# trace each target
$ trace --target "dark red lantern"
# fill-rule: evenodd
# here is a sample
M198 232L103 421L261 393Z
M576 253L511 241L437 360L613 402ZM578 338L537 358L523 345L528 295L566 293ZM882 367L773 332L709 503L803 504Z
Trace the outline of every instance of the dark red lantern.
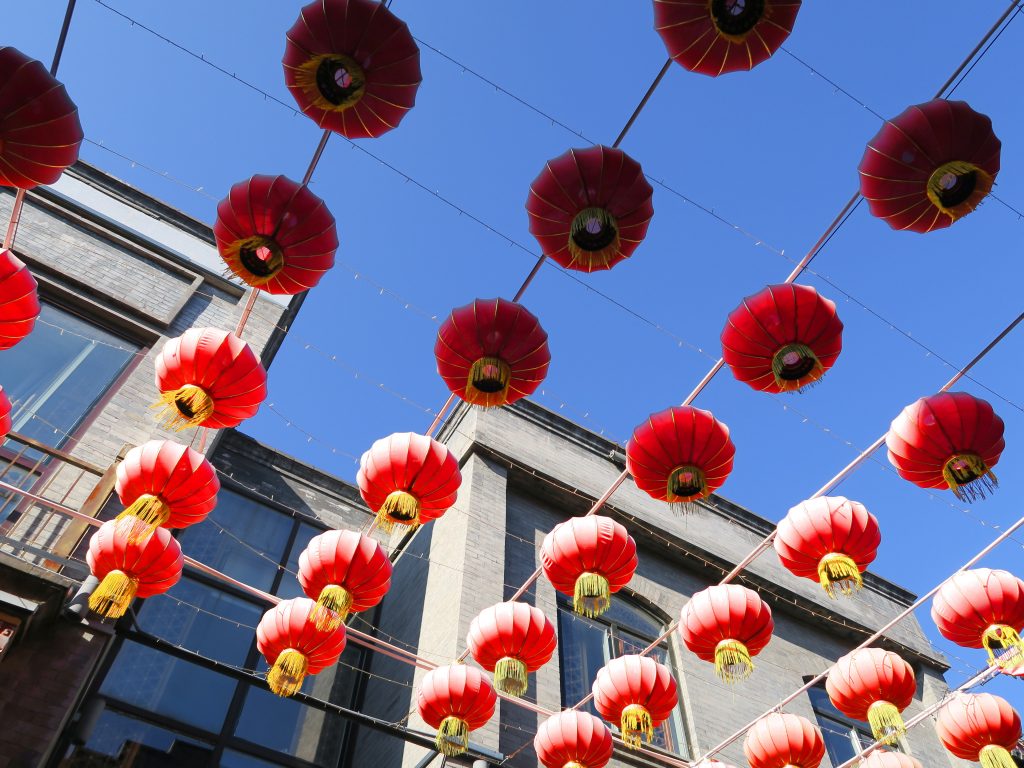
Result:
M467 644L474 660L486 670L494 673L494 685L497 690L515 696L522 696L526 691L528 683L527 675L537 670L550 660L557 646L557 641L553 625L541 610L522 602L503 602L486 609L473 619L467 637Z
M537 239L544 254L566 268L587 272L608 269L632 255L644 238L653 214L653 189L646 179L640 165L621 150L601 145L584 149L572 149L548 163L531 186L527 204L531 232Z
M877 749L867 756L860 764L860 768L923 768L922 764L914 758L901 752L893 752Z
M166 592L179 581L184 563L181 547L166 528L156 528L151 535L140 538L132 538L130 527L121 525L116 520L109 520L101 525L91 537L86 557L92 575L102 581L89 597L89 609L109 618L121 617L136 597L144 598Z
M716 419L710 412L689 406L676 406L652 415L635 429L626 449L627 468L638 487L653 498L676 505L684 505L709 496L724 483L732 469L735 450L726 425ZM685 505L674 508L685 510Z
M534 739L534 749L541 764L546 768L605 768L611 759L614 745L611 732L602 720L588 713L569 709L550 717L541 724Z
M813 287L789 283L769 286L760 292L746 298L730 315L721 336L723 359L737 379L757 390L773 393L798 391L817 382L833 365L841 351L843 325L836 313L835 303L819 295Z
M266 371L249 345L233 333L211 328L191 328L179 337L168 341L156 361L156 382L167 423L180 429L201 426L213 429L234 427L255 414L267 395Z
M960 759L980 763L985 768L1016 768L1017 764L1011 754L1022 737L1021 717L1004 698L989 694L969 694L959 693L939 710L937 715L936 728L940 739L947 750Z
M414 104L421 77L418 49L406 25L382 3L371 0L317 0L302 8L298 19L288 32L283 64L286 84L302 111L322 128L331 130L351 139L377 137L397 126Z
M338 242L335 220L323 201L307 188L285 177L257 175L232 187L227 197L218 205L216 221L213 228L218 250L229 270L247 284L273 294L292 295L316 286L322 277L333 265Z
M886 744L896 744L906 730L901 714L911 703L916 691L915 675L910 665L897 654L877 648L867 648L854 651L840 658L829 672L826 682L826 690L833 705L842 713L855 720L869 722L874 738Z
M320 628L333 628L345 621L349 614L364 611L378 604L390 588L393 566L385 551L374 539L354 531L332 530L313 537L298 559L298 580L305 594L316 601L320 609L315 619Z
M439 752L447 756L456 756L465 752L468 747L469 733L484 726L494 714L497 695L480 670L466 665L457 664L436 668L425 675L419 685L416 702L419 715L430 726L437 729L435 744Z
M1024 663L1024 642L1019 634L1024 630L1024 582L1007 571L978 568L957 573L944 583L932 602L931 616L941 634L950 641L967 648L983 648L987 651L990 663L1006 671L1012 671Z
M712 76L751 69L770 58L791 34L802 0L654 0L655 26L674 61L688 70Z
M744 751L751 768L817 768L824 757L825 748L821 733L805 717L784 713L773 713L758 720L748 732L744 744Z
M0 440L6 437L12 428L12 420L11 416L12 406L9 399L4 392L2 386L0 386Z
M630 582L638 564L635 542L623 526L608 517L594 515L572 518L556 526L545 538L540 549L540 559L544 574L557 591L573 597L575 612L595 618L605 612L610 605L610 596Z
M263 615L256 629L257 647L270 666L267 676L268 687L277 695L287 697L299 691L306 676L315 674L336 663L346 645L346 632L343 623L330 628L318 627L315 621L316 603L306 598L296 598L282 601Z
M678 703L677 685L668 668L649 657L638 655L624 655L612 660L599 670L593 685L594 703L597 710L606 721L618 724L623 742L630 748L638 749L644 740L649 742L652 738L654 729L669 717Z
M703 660L714 663L716 672L723 681L731 683L748 678L754 669L752 658L761 652L771 639L774 626L771 610L754 591L740 585L727 584L712 586L695 594L683 609L679 625L680 634L687 648Z
M470 404L486 407L501 406L532 394L546 377L550 361L547 337L537 318L520 305L500 298L488 300L477 299L470 304L455 309L439 328L435 350L438 372L452 392Z
M11 250L0 250L0 351L11 348L32 332L40 310L37 292L37 284L25 264L18 259Z
M377 524L386 531L391 531L394 525L417 526L440 517L455 503L461 482L458 461L447 447L431 438L413 433L397 433L376 441L362 456L356 480L362 497L373 512L377 513Z
M990 192L999 169L1001 143L992 130L991 119L975 111L965 102L938 98L924 104L913 106L885 124L867 146L859 168L862 194L867 201L872 214L885 220L892 228L923 233L946 227L974 210Z
M947 392L920 399L906 407L892 423L886 439L888 457L900 476L923 488L950 488L961 501L974 501L997 488L997 479L991 470L996 465L1005 446L1003 438L1004 423L987 402L962 392Z
M63 85L51 76L43 64L26 56L12 46L0 47L0 159L0 185L28 189L56 182L65 169L77 161L81 143L84 137L76 106L68 96Z

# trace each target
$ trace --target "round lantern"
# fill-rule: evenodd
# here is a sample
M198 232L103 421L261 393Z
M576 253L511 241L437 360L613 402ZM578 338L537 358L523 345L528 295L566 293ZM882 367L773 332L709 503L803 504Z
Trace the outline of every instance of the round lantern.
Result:
M805 501L790 509L778 526L774 547L784 567L796 576L818 581L829 596L834 598L838 594L849 595L862 587L862 574L875 558L881 537L878 521L861 503L838 496L834 497L822 496Z
M744 299L740 306L731 313L721 336L723 359L738 380L757 390L772 393L799 391L817 382L833 366L842 348L843 325L836 313L835 304L819 295L813 287L793 284L770 285L760 292Z
M826 690L833 705L845 715L855 720L869 722L874 738L884 743L895 744L907 730L900 713L911 704L916 691L915 675L910 665L897 654L875 648L867 648L854 651L840 658L830 671L826 680Z
M89 609L109 618L117 618L123 615L135 597L145 598L166 592L179 581L184 563L181 547L166 528L156 528L151 535L133 540L128 529L111 519L101 525L90 538L86 559L92 574L102 581L89 597Z
M500 298L488 300L478 299L468 305L454 309L449 317L441 324L435 346L435 355L438 372L451 392L470 404L486 407L501 406L532 394L546 377L550 361L547 337L537 318L520 305Z
M469 733L485 725L495 713L496 694L482 673L474 667L457 664L436 668L425 675L419 685L416 702L419 715L430 726L437 729L435 744L439 752L447 756L454 756L464 753L468 747Z
M817 768L824 757L825 748L821 733L805 717L784 713L774 713L762 718L748 731L743 748L751 768Z
M332 530L313 537L300 556L298 562L298 580L305 594L316 601L319 608L315 617L319 629L332 629L343 623L350 613L362 612L378 604L390 588L393 566L384 550L374 539L354 531Z
M11 416L12 406L9 399L4 392L2 386L0 386L0 440L4 439L12 429L12 420Z
M653 730L669 717L678 702L676 682L667 667L646 656L634 655L624 655L612 660L599 670L593 684L594 704L601 716L607 721L619 724L621 736L626 746L635 749L639 748L644 740L649 742L653 737Z
M287 43L283 60L285 82L301 110L321 127L338 133L350 139L377 137L397 126L414 104L421 77L418 49L406 25L382 3L371 0L317 0L301 9L299 17L287 34Z
M726 425L718 420L708 411L688 406L676 406L654 414L636 428L626 447L627 468L639 488L655 499L670 502L678 510L686 510L689 503L709 496L724 483L732 469L735 450Z
M329 628L318 627L314 619L317 604L306 598L296 598L282 601L263 615L256 629L257 647L270 666L267 676L268 687L277 695L287 697L299 691L306 676L315 674L336 663L347 644L344 624Z
M285 177L258 175L232 186L227 197L218 205L216 222L213 229L218 250L230 271L247 284L273 294L292 295L316 286L322 277L333 265L338 242L334 218L323 201L307 188Z
M168 341L156 361L156 382L167 423L179 429L201 426L213 429L234 427L255 414L266 396L266 371L249 345L232 333L211 328L191 328L179 337Z
M730 683L748 678L754 669L752 659L770 642L774 625L771 610L753 590L734 584L712 586L695 594L683 609L679 625L680 634L687 648L703 660L714 663L717 676Z
M791 34L802 0L654 0L655 27L674 61L688 70L711 76L749 70L770 58Z
M522 602L503 602L486 609L471 622L467 638L467 644L474 660L486 670L494 673L494 685L497 690L515 696L525 694L528 684L527 675L537 670L549 661L557 646L554 627L541 610Z
M900 476L923 488L949 488L961 501L973 501L993 491L998 484L992 469L997 463L1005 444L1003 438L1003 422L987 402L962 392L946 392L923 398L906 407L892 423L886 439L889 459Z
M611 732L600 719L588 713L570 709L551 716L540 725L534 740L534 749L541 764L546 768L605 768L611 759L614 745Z
M646 179L640 165L621 150L602 146L572 150L547 163L531 186L527 204L531 232L537 239L544 254L565 268L588 272L608 269L632 255L644 238L653 214L653 189Z
M946 227L974 210L990 192L999 169L1001 143L992 130L991 119L975 111L965 102L939 99L911 107L888 122L868 144L859 168L861 193L868 202L871 213L887 222L892 228L923 233Z
M376 441L362 456L356 479L362 498L377 515L377 524L386 531L391 531L394 525L417 526L440 517L455 503L462 480L457 460L447 447L429 437L412 433L397 433Z
M610 605L610 596L629 583L638 564L635 542L622 525L608 517L595 515L573 518L558 525L546 535L540 550L540 559L545 576L557 591L573 597L574 610L581 615L596 617L605 612Z
M0 48L0 81L3 85L0 91L0 185L25 189L56 182L65 169L77 161L81 143L84 137L76 106L68 96L63 85L51 76L43 64L26 56L14 47L4 46Z
M32 332L40 310L37 292L37 284L25 264L18 259L11 250L0 250L0 351L11 348Z
M1016 747L1022 736L1021 718L1005 699L991 694L966 694L960 693L940 709L937 716L936 729L940 739L947 750L960 759L980 763L985 768L1016 768L1016 764L1010 752Z
M893 752L876 749L867 756L860 764L860 768L923 768L922 764L914 758L900 752Z
M958 572L943 584L933 601L931 615L941 634L947 639L963 647L986 649L990 663L1004 670L1011 670L1024 663L1024 642L1019 634L1024 628L1024 582L1007 571L980 568Z

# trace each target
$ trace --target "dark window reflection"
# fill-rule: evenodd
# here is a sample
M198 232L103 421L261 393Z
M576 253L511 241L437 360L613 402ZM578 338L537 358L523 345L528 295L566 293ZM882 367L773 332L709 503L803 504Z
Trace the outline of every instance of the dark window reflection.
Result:
M59 764L64 768L206 768L211 765L212 746L206 745L169 730L155 726L115 712L105 711L100 717L86 744L77 747Z

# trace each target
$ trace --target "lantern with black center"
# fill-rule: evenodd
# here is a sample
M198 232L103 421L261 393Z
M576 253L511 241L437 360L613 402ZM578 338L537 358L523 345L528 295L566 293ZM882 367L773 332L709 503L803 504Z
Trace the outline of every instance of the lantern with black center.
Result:
M494 685L497 690L515 696L522 696L527 690L529 674L534 672L550 660L557 646L554 626L541 610L522 602L503 602L487 608L472 620L467 637L467 645L474 660L486 670L494 673Z
M0 250L0 351L11 348L32 332L40 310L37 292L37 283L24 263L19 260L11 250Z
M933 600L931 616L941 634L950 641L967 648L984 648L987 652L990 664L1010 673L1024 663L1024 642L1020 634L1024 629L1024 581L1004 570L979 568L956 573L944 583Z
M936 722L937 733L945 748L955 756L963 760L982 763L983 768L1018 768L1011 753L1022 737L1021 717L1005 699L991 694L971 694L959 693L938 711Z
M818 768L825 756L825 745L820 732L811 722L802 716L785 713L773 713L760 719L748 731L742 748L751 768Z
M833 705L841 712L852 719L869 722L874 738L892 746L907 732L901 713L912 703L916 690L915 675L910 665L897 654L877 648L865 648L856 650L840 658L829 672L826 681L826 690Z
M539 761L546 768L605 768L611 759L614 746L612 735L605 723L590 713L567 709L550 717L539 726L533 743Z
M264 614L256 629L257 648L264 656L270 668L267 674L267 682L272 692L283 697L288 697L299 691L307 675L314 675L337 662L346 645L346 632L343 623L330 628L318 626L315 620L316 604L308 598L283 600Z
M624 655L610 661L599 670L593 684L594 704L597 710L604 719L619 726L623 742L631 749L638 749L644 741L650 742L655 728L667 719L678 704L677 685L668 668L649 657L638 655Z
M435 355L438 372L451 392L470 404L486 407L499 406L514 402L533 393L547 375L550 359L547 336L536 317L519 304L499 298L487 300L478 299L468 305L454 309L440 327L435 346Z
M12 428L12 420L11 416L12 406L9 399L4 392L2 386L0 386L0 440L6 437Z
M731 683L746 679L754 670L752 658L761 652L771 639L774 626L771 610L754 591L740 585L727 584L712 586L695 594L682 610L679 626L680 635L688 649L703 660L714 664L716 672L723 681Z
M99 527L90 539L86 559L92 574L101 581L89 598L90 609L108 618L117 618L123 615L136 597L144 598L166 592L179 581L184 563L181 547L166 528L156 528L149 536L133 537L131 527L110 519Z
M458 756L468 749L469 733L484 726L494 714L497 696L484 676L477 668L460 664L436 668L425 675L419 685L416 700L418 715L430 726L437 729L435 744L439 752L447 756Z

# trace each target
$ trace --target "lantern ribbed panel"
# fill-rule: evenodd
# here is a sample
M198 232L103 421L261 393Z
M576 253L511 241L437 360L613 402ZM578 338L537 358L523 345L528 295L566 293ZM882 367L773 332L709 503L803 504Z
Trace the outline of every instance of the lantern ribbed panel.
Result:
M24 263L19 260L10 250L0 250L0 351L11 348L31 333L40 312L37 290L37 283Z
M993 745L1009 750L1013 750L1022 736L1021 717L1005 699L991 694L972 694L958 693L937 712L936 731L945 748L955 756L966 761L979 762L983 748Z
M677 685L668 668L649 657L637 655L624 655L610 661L599 670L593 685L594 703L597 710L606 721L618 725L624 709L632 705L641 705L650 715L653 727L657 726L669 717L678 702Z
M716 647L723 641L732 640L743 643L751 656L756 656L770 642L774 626L771 610L753 590L736 584L714 585L695 594L682 610L679 629L682 638L688 649L704 661L716 662Z
M993 625L1006 625L1019 632L1024 631L1024 581L1006 571L983 568L978 568L957 573L943 584L932 603L931 616L941 634L947 639L963 647L982 648L984 632Z
M822 496L802 502L791 508L778 526L774 547L784 567L798 577L819 581L819 565L825 556L837 553L845 555L854 561L860 572L864 572L875 558L881 535L877 519L860 503L841 496Z
M557 646L554 626L541 610L522 602L503 602L487 608L472 620L467 637L467 644L474 660L486 670L493 672L498 661L505 657L511 657L524 662L529 672L534 672L550 660Z
M867 648L854 651L838 659L826 678L826 690L834 706L845 715L859 721L868 721L868 712L872 704L881 701L891 703L901 712L909 706L916 692L916 682L913 670L907 662L895 653L875 648Z
M129 506L145 495L156 496L169 507L170 517L163 525L169 528L183 528L201 521L215 508L220 485L215 470L204 455L187 446L168 440L152 440L129 451L117 466L115 488L122 505Z
M818 768L825 754L825 747L821 734L813 724L802 716L783 713L773 713L762 718L748 730L743 749L751 768L784 768L789 765L795 768Z
M497 697L492 687L480 670L466 665L457 664L435 668L425 675L418 686L416 702L419 715L431 727L438 728L446 717L456 717L466 722L470 731L478 729L486 724L494 714Z
M158 528L149 536L133 541L130 536L130 527L120 524L114 520L109 520L101 525L90 539L86 558L92 574L101 580L113 571L120 571L137 581L136 597L144 598L166 592L179 581L184 563L181 547L166 528Z
M545 536L540 551L540 559L545 576L557 591L567 595L573 596L576 581L580 575L587 572L600 574L608 580L611 594L617 592L631 580L638 563L636 544L623 525L605 516L593 516L572 518L558 525Z
M541 723L534 739L534 748L541 764L546 768L564 768L567 764L576 763L585 768L604 768L612 758L614 744L610 730L600 719L588 713L574 710L564 710Z
M11 416L12 406L8 398L4 392L2 386L0 386L0 440L6 437L12 428L12 418Z
M880 750L876 750L869 754L860 765L860 768L923 768L922 764L914 758L900 752L893 752Z
M324 588L330 585L342 586L351 596L350 612L360 612L377 605L390 589L393 567L386 553L376 540L355 531L341 530L331 530L313 537L300 555L298 563L298 580L305 594L316 601Z

